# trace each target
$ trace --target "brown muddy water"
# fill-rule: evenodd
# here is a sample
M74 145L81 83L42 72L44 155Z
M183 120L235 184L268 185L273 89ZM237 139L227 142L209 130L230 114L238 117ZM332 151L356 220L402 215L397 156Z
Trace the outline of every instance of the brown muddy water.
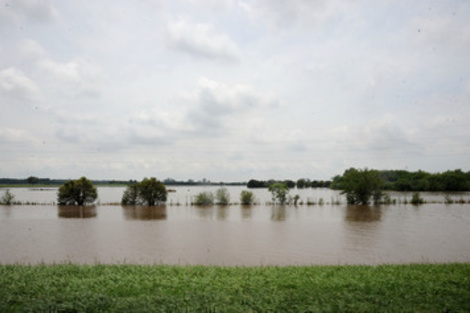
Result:
M0 206L0 264L18 263L29 264L70 262L84 264L104 263L220 265L231 266L337 264L361 264L470 262L470 204L456 204L448 205L439 203L416 206L402 204L366 207L330 204L309 206L274 206L263 204L268 195L256 190L262 204L246 207L240 205L203 207L185 205L188 189L178 189L172 197L172 204L165 207L123 207L119 205L99 205L88 207L61 207L52 204ZM311 191L304 191L303 197L324 198L326 203L339 195L332 191ZM13 193L19 195L20 200L25 201L24 195L32 196L27 190L11 189ZM111 189L107 191L120 196L123 189ZM53 201L48 195L42 194L42 202ZM235 187L229 190L235 195L242 189ZM55 194L56 190L47 190L43 193ZM470 195L463 194L467 200Z

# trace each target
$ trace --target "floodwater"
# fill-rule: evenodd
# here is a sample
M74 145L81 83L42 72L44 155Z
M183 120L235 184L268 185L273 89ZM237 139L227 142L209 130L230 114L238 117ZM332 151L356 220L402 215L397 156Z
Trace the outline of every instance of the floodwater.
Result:
M15 263L32 264L43 263L116 264L114 263L247 266L264 265L357 264L385 264L463 262L470 262L470 193L451 195L456 199L464 198L468 203L447 205L442 203L433 203L417 206L406 204L367 206L332 205L331 201L344 201L338 192L325 189L292 190L291 194L299 194L304 202L324 199L325 205L273 206L265 203L271 199L266 189L254 190L259 204L247 207L239 205L203 207L190 206L191 197L202 190L214 190L219 187L177 187L175 193L170 193L168 205L160 207L127 207L102 203L119 203L124 188L98 188L101 205L85 207L65 207L54 205L57 189L32 190L25 188L10 189L18 201L48 203L41 205L24 205L0 206L0 263L6 264ZM444 201L444 194L421 193L429 201ZM231 193L232 201L236 202L242 187L227 187ZM402 199L411 198L411 194L392 194L392 198Z

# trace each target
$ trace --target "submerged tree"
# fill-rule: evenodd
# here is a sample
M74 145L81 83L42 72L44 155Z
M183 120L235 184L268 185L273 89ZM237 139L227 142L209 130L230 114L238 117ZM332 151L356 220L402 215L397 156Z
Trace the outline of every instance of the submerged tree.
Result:
M285 204L287 200L287 197L289 192L289 188L287 184L278 182L271 185L270 184L269 190L272 194L272 198L274 203L276 200L281 204Z
M379 172L375 170L370 170L366 168L362 170L360 169L351 168L346 170L342 178L342 194L346 194L348 204L358 204L365 205L369 203L372 196L375 203L379 202L382 196L383 181L379 174Z
M4 192L4 194L1 199L1 204L10 205L11 205L15 197L8 189Z
M126 190L124 192L121 203L124 205L150 205L148 206L159 205L165 203L167 199L167 191L165 185L160 181L153 177L149 179L145 177L141 182L127 186Z
M81 177L80 179L76 180L72 180L68 181L59 187L58 194L58 203L62 205L83 205L94 202L98 196L96 187L94 187L92 182L85 177Z

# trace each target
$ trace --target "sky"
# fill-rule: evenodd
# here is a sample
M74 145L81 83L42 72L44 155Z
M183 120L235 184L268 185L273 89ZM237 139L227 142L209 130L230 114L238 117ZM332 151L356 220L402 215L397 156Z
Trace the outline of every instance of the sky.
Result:
M142 0L138 1L0 0L0 177L24 178L28 177L112 179L172 178L177 180L244 181L251 179L329 179L349 168L424 170L432 173L456 169L470 171L470 2L466 0L381 1L303 0Z

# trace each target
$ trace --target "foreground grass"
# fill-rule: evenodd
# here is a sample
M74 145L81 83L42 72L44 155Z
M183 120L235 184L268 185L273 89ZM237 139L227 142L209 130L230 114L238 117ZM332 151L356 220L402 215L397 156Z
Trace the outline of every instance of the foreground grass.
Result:
M80 266L76 265L42 265L38 266L6 265L0 266L0 312L7 312L169 312L173 311L234 312L330 312L397 311L447 312L470 311L470 264L436 265L334 266L292 267L223 267L108 265Z

